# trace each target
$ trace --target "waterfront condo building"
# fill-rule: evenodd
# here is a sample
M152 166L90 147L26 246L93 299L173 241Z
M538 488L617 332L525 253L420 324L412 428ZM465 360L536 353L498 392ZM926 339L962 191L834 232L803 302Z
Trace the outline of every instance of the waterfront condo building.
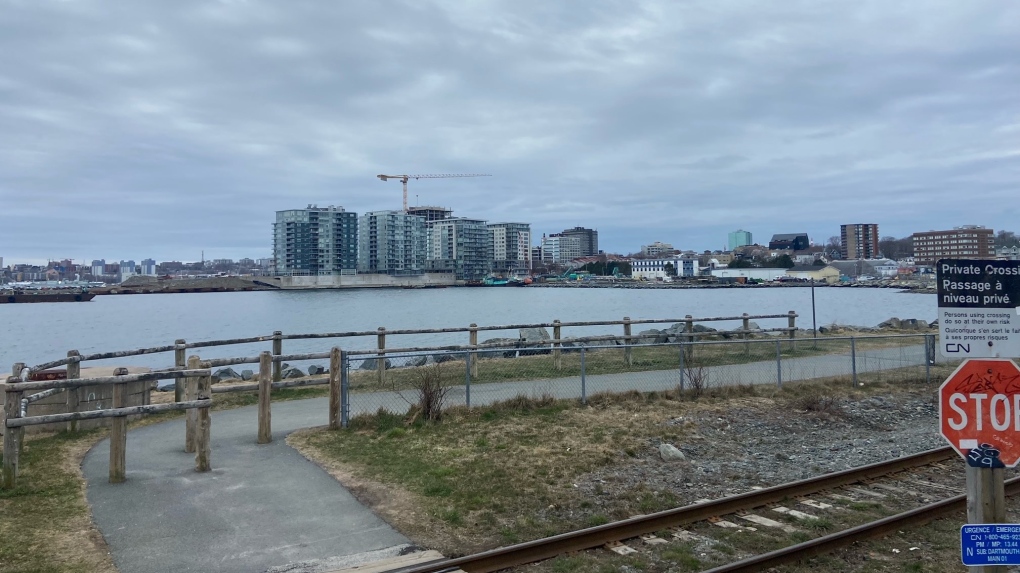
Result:
M330 206L322 208L312 205L304 209L277 211L274 226L274 255L276 275L318 275L357 274L357 257L358 219L356 213L346 211L341 207Z
M493 254L492 271L502 275L516 275L529 274L531 270L531 238L530 223L511 223L489 223L488 228L491 234L491 239Z
M912 234L913 252L916 264L930 265L942 258L995 259L993 240L993 230L981 226L969 225L954 228L954 230L918 232Z
M489 274L492 258L492 249L491 234L485 221L465 218L452 218L430 222L427 234L427 270L438 272L453 272L457 280L482 280Z
M360 273L372 273L405 276L422 275L425 271L426 237L426 223L424 217L397 211L388 210L369 212L362 215L358 221L359 253L357 268Z
M845 224L840 227L841 249L841 258L845 260L868 259L873 259L880 256L878 247L879 241L879 229L877 224Z
M739 230L728 233L728 250L731 252L740 247L751 245L753 244L753 240L752 233L744 230Z

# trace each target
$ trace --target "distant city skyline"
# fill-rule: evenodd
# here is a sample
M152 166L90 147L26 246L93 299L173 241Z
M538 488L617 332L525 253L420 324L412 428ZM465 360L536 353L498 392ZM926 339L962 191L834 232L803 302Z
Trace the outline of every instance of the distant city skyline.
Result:
M401 208L401 185L377 179L379 173L486 173L492 177L409 181L410 204L447 206L461 216L490 221L527 221L535 237L580 225L598 230L601 249L631 253L656 240L699 250L724 248L728 231L747 228L760 243L775 233L805 232L822 244L848 221L874 221L891 237L970 224L1009 230L1020 217L1017 139L1020 133L1019 3L996 0L950 1L755 3L590 0L582 3L397 1L292 4L260 1L188 3L136 0L117 10L90 2L7 2L0 23L0 51L8 54L0 79L0 205L0 251L7 261L106 258L190 259L268 257L273 213L309 203L341 206L355 213Z

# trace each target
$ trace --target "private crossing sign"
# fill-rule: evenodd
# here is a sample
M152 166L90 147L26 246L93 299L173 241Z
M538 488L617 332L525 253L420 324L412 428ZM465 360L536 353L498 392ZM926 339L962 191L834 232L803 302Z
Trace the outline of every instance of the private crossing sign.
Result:
M1006 359L968 359L963 362L939 388L939 413L941 433L953 448L963 456L972 467L989 468L1015 467L1020 459L1020 369L1013 361Z
M947 358L1020 357L1020 261L1004 261L953 259L941 259L936 264L936 274L940 339L939 343L940 353Z

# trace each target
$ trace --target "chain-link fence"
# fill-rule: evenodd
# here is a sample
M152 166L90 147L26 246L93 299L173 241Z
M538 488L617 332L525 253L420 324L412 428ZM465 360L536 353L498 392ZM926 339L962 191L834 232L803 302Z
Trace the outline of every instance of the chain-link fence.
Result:
M932 383L931 370L934 363L935 334L885 336L804 338L772 337L691 342L669 341L627 345L620 340L568 346L511 347L494 349L462 349L400 354L390 353L384 358L357 354L345 355L348 405L343 410L353 416L382 409L399 414L423 406L423 395L442 402L442 407L482 406L519 397L587 400L592 395L605 393L680 391L697 394L711 389L737 385L774 385L813 380L839 381L854 385L870 382ZM385 369L379 367L378 360L386 360Z

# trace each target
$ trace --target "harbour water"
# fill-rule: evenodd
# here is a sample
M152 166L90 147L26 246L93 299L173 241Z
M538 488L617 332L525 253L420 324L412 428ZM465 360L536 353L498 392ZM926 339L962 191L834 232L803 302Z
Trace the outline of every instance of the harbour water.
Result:
M33 365L65 356L73 348L85 354L173 344L180 337L190 342L271 334L275 329L288 333L330 332L386 329L409 329L538 322L611 320L649 318L705 317L798 312L798 327L811 328L811 288L723 289L648 289L476 288L294 291L100 296L87 303L60 303L0 306L0 372L7 371L15 361ZM816 288L817 323L874 326L890 317L936 319L936 295L901 293L893 289ZM347 348L374 348L374 337L357 339L285 341L284 353L325 351L334 344ZM467 333L392 337L386 341L389 347L467 343ZM251 355L270 348L268 343L195 350L204 357ZM93 365L123 365L170 366L173 356L163 354L89 363ZM620 326L565 329L564 336L622 333ZM517 332L481 332L480 339L509 336L516 338ZM758 322L762 328L786 326L786 319Z

